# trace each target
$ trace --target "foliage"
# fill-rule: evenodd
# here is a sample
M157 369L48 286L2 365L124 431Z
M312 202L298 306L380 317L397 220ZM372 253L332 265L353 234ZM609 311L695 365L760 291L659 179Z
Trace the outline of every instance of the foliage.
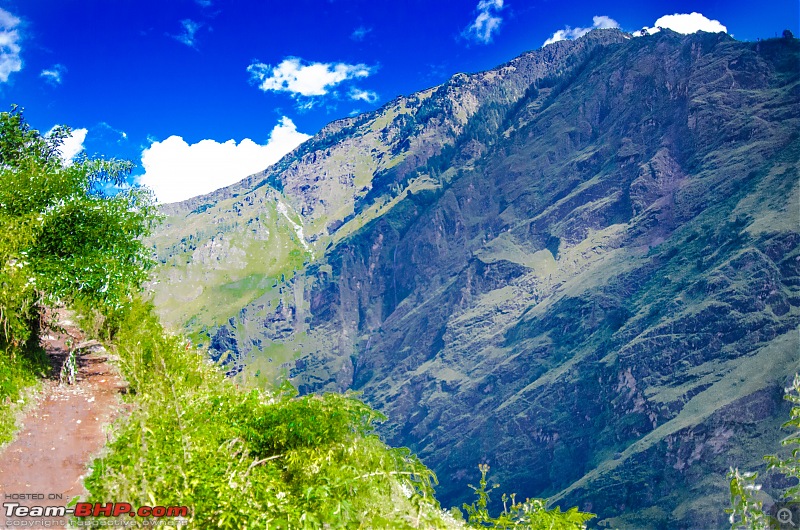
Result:
M114 160L91 159L83 155L70 162L62 160L59 149L71 130L59 126L45 136L30 127L19 108L13 106L10 112L0 113L0 267L0 414L7 417L9 403L18 400L20 388L44 367L41 352L36 353L44 305L88 303L106 313L124 306L145 279L150 265L149 250L141 243L141 237L149 232L156 217L150 195L141 188L128 188L110 197L106 190L124 185L133 164ZM9 424L5 420L0 429L0 438L7 437Z
M119 427L106 455L96 461L86 483L93 500L126 499L141 505L188 505L193 511L190 528L315 528L325 524L333 528L351 527L390 528L444 527L450 517L440 510L433 494L434 474L406 449L390 449L373 433L373 425L384 418L351 394L331 394L297 397L294 388L287 382L272 394L238 389L197 351L188 347L184 339L165 334L148 304L137 303L116 324L115 340L123 371L134 390L133 414Z
M729 471L731 508L725 510L730 516L731 527L735 530L768 528L774 521L763 511L763 502L759 496L761 485L756 483L758 476L756 472L740 472L737 468ZM784 428L795 428L793 432L781 442L783 446L792 447L789 456L784 460L772 454L764 457L767 463L767 470L800 481L800 374L795 374L791 387L786 389L785 399L793 404L790 414L790 420L783 424ZM786 502L800 502L800 482L796 482L783 493L782 500Z
M782 446L791 447L789 458L784 459L771 455L765 457L768 470L773 470L788 477L794 478L798 482L784 493L784 498L789 501L800 501L800 374L795 374L792 386L787 389L785 399L791 403L790 420L783 424L783 428L793 428L794 432L782 441Z
M730 516L731 529L736 530L756 530L768 527L768 519L763 510L763 502L757 498L757 493L762 487L754 482L757 478L757 472L741 472L737 469L731 469L728 474L730 485L731 508L725 510Z
M110 197L104 190L109 186L125 186L125 180L133 166L127 161L92 159L82 156L69 164L61 160L58 150L69 129L58 129L47 138L29 127L18 110L8 113L0 113L0 159L3 163L0 193L0 214L5 229L24 228L26 237L17 248L5 248L2 256L5 262L18 257L13 255L16 250L30 266L36 288L51 301L71 302L79 298L111 308L120 306L132 290L136 290L145 279L150 265L149 251L141 242L141 237L149 233L156 216L151 197L145 189L136 187L124 189Z
M490 467L482 463L479 467L481 474L479 487L469 485L475 492L478 499L469 505L465 503L463 507L467 513L469 526L476 528L494 528L503 529L514 528L574 530L586 528L586 522L595 517L595 514L580 512L574 507L565 512L561 511L559 507L547 509L545 499L527 499L523 502L517 502L514 494L508 495L502 494L503 511L496 517L492 517L488 511L489 493L486 477ZM499 484L495 484L492 489L498 488Z
M186 505L192 510L189 528L429 528L464 527L458 509L454 515L441 511L434 496L435 475L405 448L388 448L374 432L374 423L386 419L351 393L297 396L297 391L286 381L273 393L237 388L202 353L189 347L184 338L165 334L150 304L136 301L127 312L109 321L123 372L130 383L134 406L131 416L120 423L105 455L94 462L92 472L85 482L93 501L123 498L135 505ZM486 478L489 466L480 466L482 475L476 503L464 506L468 516L467 527L479 528L580 529L595 515L572 509L562 513L558 507L548 510L543 499L516 500L503 495L504 511L495 519L488 514L489 495Z
M0 397L9 402L42 366L37 334L45 305L65 303L81 310L95 322L93 331L114 342L124 374L131 385L132 414L120 422L116 438L94 465L86 484L92 500L124 499L135 505L190 505L189 527L198 528L427 528L464 526L440 508L434 496L435 474L406 448L388 448L373 431L375 423L386 419L352 394L298 395L288 381L273 393L236 388L201 352L191 349L182 337L166 334L150 306L136 295L150 268L149 253L141 241L157 219L149 193L135 187L109 194L108 189L124 187L131 163L80 158L65 163L58 150L71 131L59 127L45 137L28 126L17 108L0 113L0 227L6 237L0 245L0 347ZM543 501L514 502L495 520L487 511L486 467L483 472L478 504L467 507L472 527L580 528L591 516L576 511L547 510ZM75 357L69 357L62 370L61 379L75 379ZM87 523L104 526L108 521L94 520Z
M10 441L15 427L15 418L12 412L15 405L24 402L22 395L22 390L33 385L37 382L37 376L47 371L47 359L40 347L27 347L18 352L12 361L11 356L0 353L0 444Z
M4 334L6 339L25 338L27 330L14 318L28 316L40 301L70 303L81 300L110 309L119 308L146 278L151 262L148 251L140 238L150 232L156 216L151 196L144 188L128 187L111 196L105 191L109 186L122 187L133 166L130 162L87 158L84 154L71 162L63 162L58 151L69 133L69 128L58 128L46 137L31 129L15 106L11 112L0 113L0 228L6 237L0 250L0 261L3 265L4 297L0 306L4 311Z

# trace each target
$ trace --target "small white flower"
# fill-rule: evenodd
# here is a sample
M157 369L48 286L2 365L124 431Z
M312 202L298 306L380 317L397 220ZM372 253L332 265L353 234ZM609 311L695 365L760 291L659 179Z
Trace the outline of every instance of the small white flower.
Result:
M406 483L401 483L400 486L403 495L407 498L411 498L413 491Z

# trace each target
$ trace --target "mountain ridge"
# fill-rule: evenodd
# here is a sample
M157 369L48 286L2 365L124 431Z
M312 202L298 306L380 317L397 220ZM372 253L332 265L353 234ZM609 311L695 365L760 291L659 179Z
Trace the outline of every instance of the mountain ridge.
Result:
M606 524L649 527L696 527L723 524L727 467L752 465L778 444L783 380L798 369L796 332L800 316L797 217L798 101L797 40L740 43L723 34L680 35L667 31L634 40L612 29L522 55L498 69L453 79L422 97L394 100L359 124L307 143L273 168L224 191L214 205L191 215L205 203L185 203L155 240L163 264L155 303L220 356L226 352L230 372L249 385L288 374L302 391L357 389L391 418L382 431L392 444L409 446L452 487L442 498L455 502L478 462L489 462L503 484L525 495L548 495L599 513ZM529 84L491 73L549 53L556 57L548 72ZM177 312L166 299L201 282L200 296L185 295ZM270 232L257 246L249 234ZM308 251L294 224L306 230Z

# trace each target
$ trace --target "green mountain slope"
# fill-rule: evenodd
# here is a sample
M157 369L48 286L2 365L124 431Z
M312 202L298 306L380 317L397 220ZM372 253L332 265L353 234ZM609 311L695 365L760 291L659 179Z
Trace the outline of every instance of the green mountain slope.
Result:
M488 462L504 487L598 512L609 524L628 527L714 527L724 524L728 466L755 467L763 454L777 448L780 421L788 415L780 397L787 377L800 369L798 326L800 314L799 190L800 46L791 38L743 44L721 34L680 35L667 31L634 40L613 29L526 54L493 71L455 77L445 85L392 103L372 114L334 124L275 166L226 190L170 207L169 225L155 241L164 262L156 288L163 311L173 322L189 325L217 356L230 349L228 366L250 385L287 373L303 391L355 388L391 419L382 429L390 444L409 446L453 488L440 493L444 503L460 501L477 463ZM232 240L220 266L209 266L176 242L196 232L197 244ZM273 239L256 244L243 227L255 218L279 221L268 228ZM199 294L187 303L168 302L170 296L193 289ZM242 297L216 295L229 286ZM280 203L293 221L277 216Z
M432 180L416 171L432 157L440 159L442 151L450 151L458 139L489 115L494 121L481 126L495 132L503 111L523 97L531 84L572 69L579 60L601 45L625 40L620 32L599 32L581 41L526 54L494 70L473 75L457 74L447 84L394 100L375 112L334 122L275 165L232 186L207 195L163 207L167 220L152 242L162 266L156 279L163 286L155 288L162 317L174 326L190 322L193 330L219 327L255 297L277 291L257 304L274 308L284 295L274 282L324 255L326 250L395 206L408 191L431 188Z

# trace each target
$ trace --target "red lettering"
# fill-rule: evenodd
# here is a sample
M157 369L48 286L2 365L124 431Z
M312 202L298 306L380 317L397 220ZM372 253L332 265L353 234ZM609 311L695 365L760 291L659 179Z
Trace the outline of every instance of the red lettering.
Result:
M80 502L75 505L75 509L74 514L77 517L87 517L92 515L92 505L93 504L89 503Z
M114 507L113 516L116 517L122 514L131 512L132 508L131 504L127 503L116 503Z
M151 508L147 506L143 506L138 509L137 514L140 517L146 517L150 516L151 512Z
M167 509L166 515L169 517L188 517L188 507L184 506L179 507L173 506Z
M114 503L106 503L104 506L99 503L95 503L93 513L95 517L102 515L109 517L112 515L114 507Z

